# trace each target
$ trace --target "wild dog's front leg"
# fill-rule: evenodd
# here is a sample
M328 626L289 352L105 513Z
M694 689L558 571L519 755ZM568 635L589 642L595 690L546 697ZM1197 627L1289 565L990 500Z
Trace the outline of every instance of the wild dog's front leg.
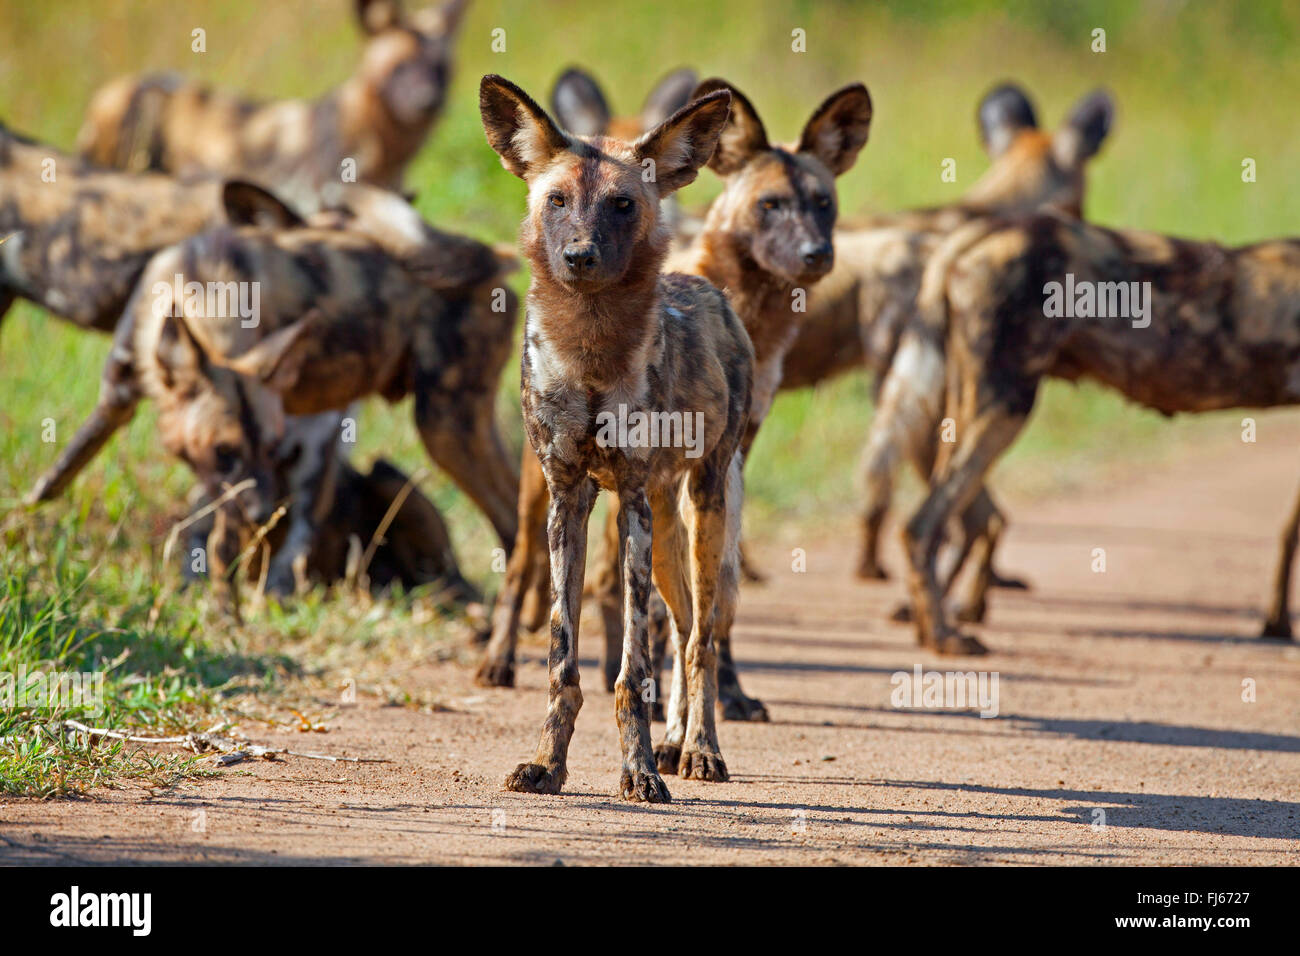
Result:
M669 791L658 772L650 741L649 706L644 694L652 674L647 624L651 576L652 542L652 513L644 491L638 488L620 491L618 520L624 600L624 617L622 629L622 660L615 686L616 715L623 759L620 793L624 799L648 802L670 802Z
M729 486L739 486L739 456L728 456L725 460L708 462L689 476L689 485L692 515L690 539L691 553L691 588L693 625L685 656L677 665L685 669L688 694L687 725L679 769L681 777L721 782L729 778L718 740L715 709L717 704L717 656L714 631L717 621L714 612L727 537L727 501Z
M208 539L208 555L209 573L214 600L219 611L232 617L236 623L243 623L240 613L237 576L240 570L234 567L241 550L240 522L230 514L234 504L228 503L216 510L212 531Z
M1293 638L1289 607L1289 589L1295 552L1300 534L1300 497L1298 497L1281 536L1277 566L1275 572L1270 610L1261 633L1262 637L1288 640Z
M505 782L506 789L524 792L559 793L567 776L567 753L577 714L582 704L577 657L582 585L586 559L587 525L597 492L595 482L584 473L580 476L553 473L547 475L551 498L548 526L553 601L549 661L549 691L548 708L535 761L518 766Z
M130 421L141 397L141 393L134 366L131 337L134 321L129 311L116 328L113 344L102 373L99 397L95 409L74 435L53 466L40 477L26 499L30 503L48 501L59 495L109 440L116 431Z
M502 587L496 599L492 617L492 630L482 662L476 674L476 682L484 686L513 687L515 680L515 657L522 612L526 596L544 588L549 593L550 578L547 563L538 557L547 555L546 530L549 495L541 468L531 447L525 446L518 508L519 531L508 562Z
M339 473L339 441L343 412L329 412L318 415L297 417L291 420L285 440L289 447L283 449L290 502L288 533L272 560L267 579L267 591L272 594L289 595L299 588L299 567L304 575L307 561L319 530L333 508Z

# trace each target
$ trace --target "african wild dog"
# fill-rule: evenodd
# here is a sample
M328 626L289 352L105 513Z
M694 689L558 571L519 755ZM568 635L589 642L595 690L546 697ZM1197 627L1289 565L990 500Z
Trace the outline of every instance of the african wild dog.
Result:
M235 606L224 575L248 525L267 520L277 499L276 456L284 433L284 415L310 415L341 408L370 393L392 401L414 393L416 422L427 451L485 513L508 551L514 542L517 477L495 427L495 384L509 351L517 300L500 279L505 265L492 249L465 238L435 234L436 241L420 242L422 232L434 233L397 195L354 184L343 189L398 211L386 224L401 227L383 242L364 230L337 228L355 214L348 208L324 212L305 221L251 184L229 183L224 190L232 221L262 220L278 207L279 225L223 227L205 232L156 254L142 276L118 330L105 372L99 407L82 431L101 444L113 427L129 419L143 392L160 405L159 430L165 447L189 463L213 498L250 476L256 484L217 510L208 562L224 606ZM229 315L186 315L189 304L175 301L174 279L179 274L189 283L259 283L261 320L251 328ZM132 370L128 388L118 388L122 366ZM301 517L330 511L305 506ZM310 483L303 495L319 491Z
M544 623L549 605L549 562L544 537L547 500L544 479L533 449L525 442L522 450L519 536L495 602L489 647L475 680L486 686L514 686L514 650L519 626L536 632ZM648 94L638 116L613 116L600 86L590 74L577 68L568 68L557 78L551 93L552 112L564 130L579 136L607 136L629 141L656 126L687 103L698 81L694 70L677 69L660 80ZM663 198L661 213L674 231L684 220L673 195ZM661 619L666 613L656 595L654 614ZM614 674L607 673L607 682L612 692L618 654L614 654ZM616 608L617 626L621 627L621 609Z
M468 0L454 0L407 15L399 0L356 0L357 15L367 37L358 68L345 83L314 101L291 100L260 104L172 74L120 78L101 89L93 99L77 143L84 156L101 165L131 170L156 170L184 176L203 173L247 177L275 187L279 195L300 203L304 194L328 182L357 181L400 190L404 172L444 107L450 75L452 41ZM354 161L356 169L344 170L344 161Z
M1108 95L1098 90L1078 102L1066 123L1051 135L1039 128L1032 103L1018 87L1005 83L983 97L978 112L981 137L994 163L958 204L874 218L859 227L836 231L837 266L814 292L804 328L787 361L783 388L809 384L863 360L875 376L876 405L860 467L860 482L864 490L863 539L856 573L865 580L886 578L878 557L880 532L892 497L893 476L900 454L909 457L927 478L938 431L925 432L929 420L896 416L897 393L913 389L932 366L918 365L911 351L896 362L900 338L912 314L924 267L943 237L965 223L990 214L1024 212L1050 206L1081 217L1087 162L1097 153L1112 124L1113 106ZM998 575L992 568L993 544L1003 518L987 495L983 495L963 518L963 537L952 575L962 566L966 553L978 543L980 559L971 594L962 613L976 618L982 613L986 586L1024 587L1023 582Z
M754 355L747 334L721 292L700 278L660 273L670 238L658 212L660 199L692 181L713 151L727 117L731 95L723 89L692 102L631 144L610 138L567 136L523 90L491 74L480 83L480 107L487 139L506 167L530 187L520 241L533 269L526 310L521 386L525 431L538 456L551 497L548 521L553 593L549 705L536 758L508 775L507 789L557 794L566 779L567 751L581 703L577 651L588 519L600 488L617 492L624 582L624 642L615 699L623 762L619 791L625 799L666 803L671 798L658 769L705 781L728 779L716 733L715 619L728 619L736 596L721 568L735 563L741 489L739 447L749 408ZM687 458L683 448L607 445L598 440L598 418L621 405L644 412L701 412L706 432L697 457ZM646 615L652 569L670 610L677 657L666 741L652 751L645 687L651 676Z
M812 114L796 146L772 146L759 116L743 93L715 78L695 88L695 99L725 88L731 95L731 113L708 165L724 179L724 190L710 207L696 242L668 260L668 268L703 277L725 291L754 344L756 364L753 400L741 450L746 455L780 382L782 357L797 329L801 314L795 309L795 290L813 286L833 265L831 237L836 215L835 177L850 169L867 138L871 114L870 96L860 83L832 93ZM607 551L616 558L606 564L597 586L605 628L605 680L611 692L617 679L618 650L623 642L617 545L621 538L611 512L606 535ZM767 720L766 708L741 690L730 647L730 619L720 618L714 633L719 646L719 700L726 720ZM491 639L478 675L481 683L508 686L512 683L518 612L500 604ZM525 463L520 506L520 544L514 559L521 563L526 549L539 547L546 489Z
M544 535L548 498L540 465L527 441L522 449L519 509L519 535L494 606L491 638L475 680L485 686L514 686L515 650L519 626L535 632L543 625L549 606L549 561ZM672 71L653 87L637 116L613 116L601 87L591 74L577 68L568 68L557 79L551 91L552 112L563 129L578 136L611 136L630 141L662 122L687 103L698 81L694 71L684 68ZM674 194L661 200L661 217L675 230L683 221ZM618 669L618 647L606 661L607 688L612 692ZM652 614L660 623L667 617L660 598L652 596ZM614 607L615 627L621 629L622 607Z
M973 223L949 237L927 268L918 305L919 322L932 337L948 337L946 413L956 421L956 444L943 447L929 494L903 530L918 637L922 644L947 652L980 652L980 642L957 633L945 618L935 568L935 553L945 522L977 495L988 471L1026 423L1042 378L1093 379L1162 414L1300 404L1300 239L1277 240L1230 248L1212 242L1180 240L1146 232L1104 229L1055 214ZM1286 524L1265 636L1291 637L1287 592L1300 515L1298 507ZM1100 307L1060 310L1054 304L1064 286L1090 292Z

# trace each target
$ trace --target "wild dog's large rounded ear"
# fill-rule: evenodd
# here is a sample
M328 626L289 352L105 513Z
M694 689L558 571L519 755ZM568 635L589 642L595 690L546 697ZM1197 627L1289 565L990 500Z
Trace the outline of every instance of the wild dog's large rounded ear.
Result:
M698 82L697 72L688 68L681 68L673 71L660 80L647 96L641 110L640 117L643 128L647 129L657 125L687 104L691 99Z
M1022 130L1037 128L1038 123L1033 106L1026 93L1017 84L1003 83L988 93L982 100L978 108L978 119L982 141L989 155L994 158L1003 154Z
M697 177L699 168L709 161L718 144L720 136L727 123L732 97L731 90L721 89L694 100L638 139L634 148L644 178L655 183L661 198L687 185Z
M694 90L690 98L695 101L722 90L729 92L731 97L730 115L719 137L717 146L708 164L713 171L722 176L727 176L741 169L758 154L767 151L771 148L762 122L752 104L740 91L723 79L714 77L701 82Z
M273 229L285 229L303 226L305 221L284 203L264 188L246 181L231 180L224 183L222 189L222 201L226 217L232 225L247 225Z
M356 12L360 25L365 33L373 35L398 25L402 19L402 10L399 0L356 0Z
M817 156L837 177L851 168L868 138L873 112L872 102L867 88L860 82L843 87L829 96L814 112L804 128L797 151Z
M505 168L524 180L541 169L559 152L569 147L569 140L545 111L515 84L495 74L483 76L480 86L480 111L488 142L499 155Z
M170 312L163 317L154 349L154 358L161 382L168 389L178 390L193 382L199 377L203 363L203 350L188 327L184 317Z
M611 115L607 102L596 80L589 74L579 68L568 68L557 80L552 90L551 99L552 112L562 127L570 133L580 136L592 136L603 135L609 127Z
M1079 167L1097 153L1110 130L1114 117L1114 103L1108 92L1104 90L1097 90L1082 99L1075 107L1066 123L1053 135L1052 146L1053 156L1059 165L1067 169Z
M425 7L411 14L408 21L410 25L426 35L449 36L457 30L463 20L465 11L468 6L468 0L449 0L440 6Z
M310 341L309 333L320 318L318 310L313 309L296 322L265 337L247 351L234 358L212 356L213 363L259 381L274 392L287 392L296 385L308 353Z

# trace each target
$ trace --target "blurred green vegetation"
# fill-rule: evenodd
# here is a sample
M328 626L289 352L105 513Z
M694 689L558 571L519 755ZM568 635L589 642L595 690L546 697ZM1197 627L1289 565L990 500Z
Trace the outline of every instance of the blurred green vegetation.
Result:
M616 111L632 113L657 77L681 64L726 77L750 95L775 139L794 139L810 111L830 90L855 79L868 83L876 107L871 142L840 186L844 212L885 211L955 199L985 168L973 117L978 98L999 80L1014 79L1032 91L1043 123L1055 126L1076 100L1098 85L1113 91L1118 121L1091 178L1087 213L1098 222L1239 242L1298 231L1300 135L1294 108L1300 85L1300 5L1291 0L1072 0L822 0L739 0L584 3L573 0L474 0L461 31L449 110L407 175L421 211L436 224L497 242L514 240L525 187L502 169L481 135L475 90L484 72L505 74L543 100L562 68L579 64L599 76ZM0 57L0 120L31 136L70 150L91 92L122 72L172 69L262 98L314 97L345 78L357 62L362 41L348 0L188 0L61 0L51 3L0 0L5 52ZM46 567L54 548L82 549L102 584L96 619L128 618L143 590L159 588L156 556L171 522L181 515L190 476L159 449L147 407L63 498L39 518L48 543L16 530L36 519L17 511L4 518L3 564L23 576ZM852 472L870 414L868 382L859 373L779 400L748 469L751 530L845 522L855 501ZM54 418L62 442L93 404L107 341L20 304L0 327L0 511L9 510L60 446L41 442L42 420ZM1095 461L1148 458L1212 430L1236 428L1237 415L1168 422L1097 388L1052 384L1046 389L1034 422L999 473L999 482L1037 471L1078 480ZM409 403L392 409L372 400L360 420L358 459L382 453L413 470L426 463L411 423ZM449 516L465 572L495 591L488 568L494 537L457 490L436 476L425 487ZM516 448L521 443L514 363L502 381L501 418ZM683 195L688 207L707 203L719 186L707 173ZM1258 183L1241 183L1242 158L1257 160ZM940 162L956 158L958 182L940 182ZM191 30L206 30L206 53L191 53ZM1095 29L1106 30L1106 53L1092 52ZM791 51L795 29L806 32L806 53ZM496 29L505 30L506 51L490 49ZM282 623L271 615L261 625L273 632Z

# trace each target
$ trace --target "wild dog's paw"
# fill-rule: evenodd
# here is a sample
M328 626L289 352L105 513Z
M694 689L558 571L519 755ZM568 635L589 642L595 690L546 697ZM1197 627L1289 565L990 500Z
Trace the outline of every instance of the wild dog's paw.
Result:
M520 765L506 778L505 789L517 792L548 794L559 794L567 775L564 770L553 771L540 764L526 763Z
M689 750L682 752L678 767L678 773L681 778L716 782L726 782L729 778L725 762L720 754Z
M654 753L658 770L662 773L676 774L681 755L681 746L665 742L654 747Z
M1032 589L1025 579L1013 576L1004 575L994 570L991 576L991 586L995 588L1009 590L1022 590L1027 591Z
M943 656L977 656L989 653L989 649L975 637L958 633L952 633L939 638L930 648Z
M515 666L513 661L503 661L491 659L485 659L479 666L475 674L475 684L486 687L499 687L510 688L515 686Z
M874 558L863 556L860 560L855 573L859 579L884 581L889 579L888 573L878 564Z
M1282 640L1293 640L1293 633L1289 618L1281 618L1283 619L1266 621L1262 628L1260 636L1264 638Z
M895 607L888 616L888 620L898 623L911 623L913 620L913 613L911 605L905 602Z
M764 704L759 700L748 697L743 694L728 693L720 696L719 701L719 707L722 719L729 721L770 722L770 717Z
M621 797L627 801L654 803L671 803L671 796L663 779L658 773L644 770L629 770L625 768L621 775L619 790Z

